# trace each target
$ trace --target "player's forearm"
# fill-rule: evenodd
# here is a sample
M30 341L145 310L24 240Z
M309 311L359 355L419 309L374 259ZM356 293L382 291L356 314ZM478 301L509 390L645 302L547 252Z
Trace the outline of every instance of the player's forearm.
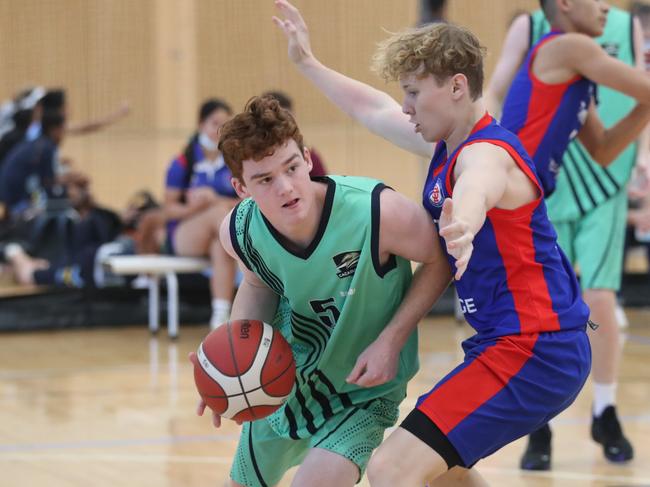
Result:
M81 122L74 124L70 124L67 128L67 133L71 135L80 135L100 130L120 120L129 113L128 105L121 107L117 110L108 114L98 119Z
M382 333L382 337L394 343L397 348L401 349L404 345L421 320L432 308L449 284L451 280L451 270L446 260L441 259L433 263L420 265L415 273L411 284L404 299L391 320Z
M398 102L389 95L366 84L348 77L327 67L314 58L311 57L297 65L302 74L311 81L330 101L356 121L372 132L407 151L422 157L429 158L433 155L434 145L425 141L414 129Z
M454 189L453 199L454 205L453 214L454 218L467 224L469 229L473 235L477 234L484 224L487 212L490 209L488 203L488 198L485 192L485 185L475 184L471 184L461 178Z
M629 114L612 127L604 131L596 148L592 151L592 156L597 163L604 166L608 165L630 144L635 141L644 130L650 120L650 105L638 104Z
M187 218L198 212L201 208L195 205L184 204L176 202L177 203L171 203L165 204L164 208L164 212L165 216L168 220L182 220Z
M232 306L231 315L231 319L256 319L271 324L278 306L278 296L269 289L265 287L260 287L252 285L244 280L239 287Z
M314 84L326 97L347 114L365 126L369 123L374 113L385 109L391 106L399 107L396 101L387 94L366 84L348 77L324 65L313 56L296 65L300 72Z

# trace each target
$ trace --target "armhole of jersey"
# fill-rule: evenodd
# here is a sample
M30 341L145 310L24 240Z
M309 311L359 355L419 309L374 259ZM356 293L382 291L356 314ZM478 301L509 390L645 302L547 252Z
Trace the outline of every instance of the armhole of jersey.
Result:
M371 198L371 253L374 270L379 277L382 278L397 266L396 256L391 254L386 263L382 265L379 254L380 213L380 195L383 190L387 189L391 190L393 189L380 182L373 188Z
M535 23L534 20L533 15L532 13L528 15L529 25L529 34L527 52L529 52L533 45L534 41L535 31L534 32L535 27Z
M537 42L533 49L529 50L529 57L527 61L528 63L526 67L531 84L542 89L550 89L554 90L571 85L584 78L581 74L577 74L568 80L560 83L547 83L538 78L533 71L533 64L540 48L554 38L549 36Z
M238 242L236 228L236 219L239 208L242 202L239 202L232 211L230 220L229 225L229 231L232 245L239 258L250 271L254 271L253 270Z
M630 25L629 29L630 41L631 58L632 58L633 65L636 66L637 58L636 60L635 41L635 33L634 24L635 26L634 19L637 17L634 15L630 15Z

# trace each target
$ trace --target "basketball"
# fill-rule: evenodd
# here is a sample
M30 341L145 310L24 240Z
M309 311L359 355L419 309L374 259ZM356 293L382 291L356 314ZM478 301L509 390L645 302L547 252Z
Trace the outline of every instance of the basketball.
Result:
M194 377L197 390L208 407L220 415L240 422L251 421L265 417L277 410L291 391L295 380L295 363L290 346L281 334L269 325L257 320L234 320L223 324L208 334L199 346L194 363Z

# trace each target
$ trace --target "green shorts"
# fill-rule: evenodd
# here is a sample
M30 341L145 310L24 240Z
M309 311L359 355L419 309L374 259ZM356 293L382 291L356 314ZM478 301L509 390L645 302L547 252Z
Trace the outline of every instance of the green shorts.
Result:
M311 448L321 448L338 454L348 459L358 466L361 478L373 451L382 442L385 430L395 424L398 418L398 403L379 398L362 405L345 409L327 420L315 434L308 438L296 440L278 435L266 419L244 423L230 475L232 480L248 487L272 486L279 482L287 470L301 463Z
M552 221L558 234L558 241L560 246L570 260L577 268L583 290L592 289L605 289L617 291L620 289L622 271L627 209L627 196L625 191L621 191L616 195L588 212L585 216L578 220L568 221Z

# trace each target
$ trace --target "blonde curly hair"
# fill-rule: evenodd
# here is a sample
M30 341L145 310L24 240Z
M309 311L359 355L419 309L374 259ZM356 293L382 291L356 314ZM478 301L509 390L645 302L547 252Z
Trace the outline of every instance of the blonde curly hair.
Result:
M402 76L415 73L424 76L431 74L440 83L459 73L465 75L468 80L472 101L481 97L484 78L483 65L485 50L475 35L465 28L450 23L436 23L417 28L409 28L394 34L379 44L373 59L372 68L379 76L388 81L396 81Z

